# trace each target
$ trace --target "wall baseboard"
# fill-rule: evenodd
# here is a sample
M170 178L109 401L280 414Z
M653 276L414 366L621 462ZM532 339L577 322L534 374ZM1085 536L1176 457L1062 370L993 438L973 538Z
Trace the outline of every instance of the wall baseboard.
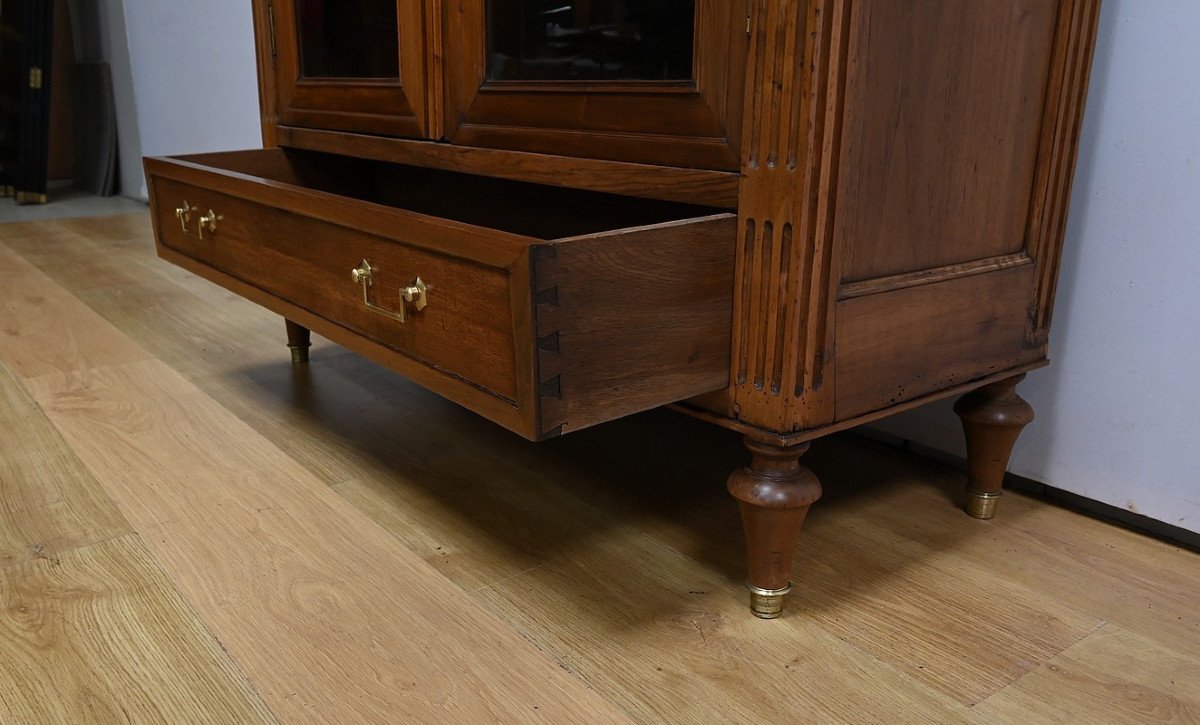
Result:
M1200 534L1115 506L1110 505L1031 479L1009 473L1005 477L1005 488L1041 498L1056 505L1177 545L1200 552ZM901 449L914 455L965 472L967 463L964 458L897 436L867 427L853 429L852 434L892 447Z

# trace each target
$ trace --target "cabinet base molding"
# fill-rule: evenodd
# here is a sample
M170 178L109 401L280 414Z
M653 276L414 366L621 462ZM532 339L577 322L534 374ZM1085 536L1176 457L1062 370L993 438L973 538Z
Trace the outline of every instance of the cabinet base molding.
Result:
M956 385L894 405L823 426L789 432L774 431L743 422L729 414L712 410L697 404L699 399L681 402L666 407L697 419L735 431L750 439L769 445L788 446L816 440L823 437L877 421L943 399L962 395L983 386L1048 366L1050 360L1042 359L968 382Z

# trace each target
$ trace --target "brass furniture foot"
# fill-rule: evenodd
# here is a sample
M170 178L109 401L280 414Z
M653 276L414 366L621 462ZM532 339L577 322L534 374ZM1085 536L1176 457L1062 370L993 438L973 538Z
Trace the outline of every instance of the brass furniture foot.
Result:
M821 486L815 475L799 463L799 458L810 448L808 443L783 447L760 443L747 437L745 444L753 457L750 465L733 473L728 480L728 490L740 505L747 547L749 572L747 586L751 593L751 611L757 617L771 619L779 617L783 609L784 597L791 589L791 565L802 526L810 506L821 497Z
M792 590L791 582L786 586L779 589L762 589L747 582L746 586L751 594L750 603L751 611L753 615L762 619L774 619L782 615L784 596Z
M986 520L994 518L997 503L1003 492L976 492L968 489L966 493L966 502L965 509L966 513L976 519Z
M1014 445L1023 428L1035 419L1032 407L1016 393L1016 387L1025 377L1024 373L982 387L961 397L954 406L955 413L961 418L967 445L968 471L966 491L966 512L974 518L986 520L994 517L997 503L1002 493L1002 483Z
M285 320L288 341L293 365L301 365L309 363L309 349L311 345L311 334L308 329L290 320Z
M19 191L15 191L14 195L17 205L42 205L47 204L49 200L47 194L43 193Z

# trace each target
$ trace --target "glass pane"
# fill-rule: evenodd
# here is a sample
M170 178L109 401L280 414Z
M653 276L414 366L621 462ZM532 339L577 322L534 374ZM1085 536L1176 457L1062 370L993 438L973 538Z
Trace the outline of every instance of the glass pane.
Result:
M296 0L301 66L301 76L309 78L399 78L399 63L397 6L395 0Z
M488 0L488 80L633 81L686 81L692 79L695 14L695 0Z

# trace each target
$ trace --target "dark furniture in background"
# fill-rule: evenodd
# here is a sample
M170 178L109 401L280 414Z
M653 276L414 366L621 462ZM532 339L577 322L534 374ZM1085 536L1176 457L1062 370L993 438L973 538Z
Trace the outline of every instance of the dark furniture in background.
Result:
M803 519L822 486L799 461L812 439L956 394L970 452L966 510L980 519L992 516L1013 442L1033 413L1014 389L1027 371L1043 366L1100 0L601 0L449 2L438 0L255 0L265 150L146 160L159 254L285 316L294 361L305 363L310 328L533 440L548 438L664 404L744 434L753 460L728 480L745 522L752 610L759 617L779 616Z
M0 2L0 188L5 196L15 197L18 204L46 203L47 195L51 110L51 65L54 19L54 3L22 0Z

